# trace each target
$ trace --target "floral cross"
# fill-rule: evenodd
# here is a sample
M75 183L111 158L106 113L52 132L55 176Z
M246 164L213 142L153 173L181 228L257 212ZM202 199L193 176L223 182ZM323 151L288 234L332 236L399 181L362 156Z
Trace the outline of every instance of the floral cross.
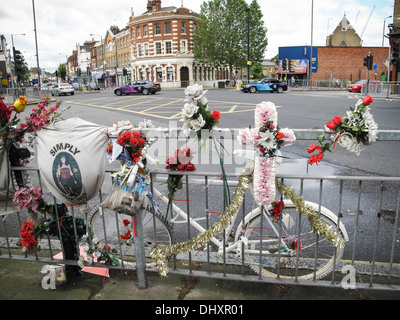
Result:
M256 150L254 162L254 187L255 199L259 205L268 205L274 201L275 195L275 168L281 163L281 153L279 149L283 146L287 146L293 144L296 139L293 131L287 128L281 129L277 123L277 114L275 104L271 102L262 102L256 106L255 113L255 128L240 130L237 138L241 144L253 146Z

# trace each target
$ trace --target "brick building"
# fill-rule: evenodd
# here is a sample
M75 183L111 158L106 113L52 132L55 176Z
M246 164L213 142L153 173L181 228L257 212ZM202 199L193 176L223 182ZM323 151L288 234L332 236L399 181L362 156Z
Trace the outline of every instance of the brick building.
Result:
M382 80L382 74L387 74L388 69L385 63L388 59L389 55L389 47L318 47L318 72L312 75L313 80L336 80L336 79L354 82L366 79L367 68L363 65L365 56L366 56L371 52L373 56L373 61L376 66L376 70L369 71L369 80Z
M131 42L131 76L132 80L141 80L145 79L157 82L162 82L164 86L187 86L196 71L194 66L193 41L193 36L197 19L199 15L186 8L166 7L161 7L161 0L148 0L147 12L139 16L131 16L129 23Z

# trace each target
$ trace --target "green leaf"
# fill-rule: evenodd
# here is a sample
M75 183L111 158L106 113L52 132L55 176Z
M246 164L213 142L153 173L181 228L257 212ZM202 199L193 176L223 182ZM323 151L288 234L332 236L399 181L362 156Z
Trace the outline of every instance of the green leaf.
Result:
M322 143L325 139L323 134L322 134L317 137L318 141L322 144Z

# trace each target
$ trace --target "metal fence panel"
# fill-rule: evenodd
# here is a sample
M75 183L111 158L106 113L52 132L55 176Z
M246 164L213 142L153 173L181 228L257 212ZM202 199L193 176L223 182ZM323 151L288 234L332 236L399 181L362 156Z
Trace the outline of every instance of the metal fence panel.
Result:
M400 242L399 229L400 177L364 176L318 176L287 174L280 174L277 179L282 179L293 187L299 195L315 204L329 208L334 214L337 224L344 223L349 239L345 247L342 259L335 264L333 272L328 276L316 281L295 278L289 279L281 278L278 270L277 277L261 277L261 263L258 264L259 274L255 274L250 268L244 254L245 250L243 241L239 246L234 247L235 232L240 224L245 223L247 213L257 209L249 192L245 197L234 226L229 234L223 233L218 242L204 244L195 250L170 258L170 273L247 281L261 281L269 283L299 284L319 286L355 285L359 288L369 288L389 290L400 290ZM168 221L174 220L173 229L177 243L187 241L197 235L200 230L206 230L216 222L225 208L221 190L222 184L219 173L203 172L184 173L184 187L175 204L196 223L173 216L168 216ZM40 241L41 251L34 254L21 253L18 232L27 214L24 210L15 214L7 216L0 216L0 259L31 260L56 264L77 265L77 261L64 259L66 257L60 230L59 237L47 236ZM102 217L106 233L117 225L116 235L119 265L110 267L126 269L136 268L144 259L135 258L136 249L128 248L120 242L120 237L124 231L118 229L118 215L108 220L105 212ZM168 173L164 170L152 171L152 190L157 189L162 193L166 193L165 181ZM31 177L33 185L41 185L46 199L50 202L57 202L41 182L39 170L30 168ZM110 171L102 189L97 197L90 202L93 207L99 204L110 189L112 182ZM294 130L298 140L314 139L323 130ZM378 141L400 140L400 131L381 131ZM70 209L74 222L81 216L89 227L89 215L82 215L72 206ZM227 174L232 193L237 183L237 173ZM148 225L156 237L156 222L163 221L153 218ZM147 272L157 272L156 267L149 262L145 268ZM162 213L166 213L166 206L158 199ZM260 230L269 228L261 218ZM143 287L147 287L145 277L138 282ZM217 248L215 243L227 243ZM168 128L168 134L170 138L174 136ZM146 241L141 229L138 233ZM149 250L143 252L149 259ZM236 137L237 132L232 131L232 137ZM27 168L15 168L15 170L27 170ZM136 228L143 228L140 223ZM57 256L62 251L63 257ZM260 262L262 253L260 245ZM103 241L106 247L110 244ZM264 240L260 237L261 245ZM105 241L109 238L106 234Z

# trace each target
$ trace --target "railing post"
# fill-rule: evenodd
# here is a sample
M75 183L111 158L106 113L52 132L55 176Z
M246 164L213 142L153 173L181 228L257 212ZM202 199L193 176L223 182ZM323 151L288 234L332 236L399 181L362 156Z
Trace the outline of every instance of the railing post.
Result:
M134 216L135 221L135 225L134 227L136 231L134 234L135 235L134 240L134 244L136 260L136 264L138 283L138 287L141 289L146 289L148 285L145 273L146 265L144 245L143 226L143 216L146 212L143 206Z

